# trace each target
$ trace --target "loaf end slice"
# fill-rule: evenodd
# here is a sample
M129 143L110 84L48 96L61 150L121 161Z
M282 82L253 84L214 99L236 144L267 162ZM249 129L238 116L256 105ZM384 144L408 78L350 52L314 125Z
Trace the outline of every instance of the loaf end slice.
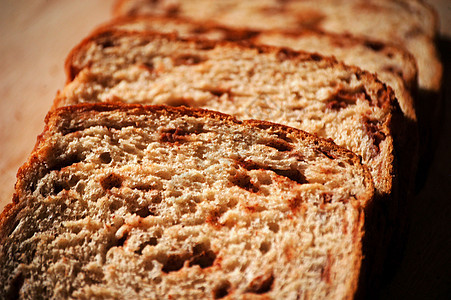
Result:
M343 299L352 297L356 288L361 263L364 214L372 200L374 187L369 172L356 155L330 142L292 128L263 121L239 121L227 115L201 110L155 106L83 104L59 109L48 115L46 128L41 136L29 161L20 169L13 203L2 213L0 220L0 298L85 298L162 297L189 298L255 297L319 299Z

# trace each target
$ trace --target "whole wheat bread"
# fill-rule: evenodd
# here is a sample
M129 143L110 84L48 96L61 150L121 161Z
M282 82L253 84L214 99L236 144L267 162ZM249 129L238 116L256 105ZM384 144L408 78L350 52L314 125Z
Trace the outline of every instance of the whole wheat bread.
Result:
M314 28L337 33L345 33L391 43L397 43L405 48L413 54L417 62L419 71L419 84L422 89L436 91L440 90L442 74L442 66L438 57L434 42L437 33L438 21L435 11L421 1L415 0L314 0L292 1L264 0L246 1L232 0L228 1L192 0L118 0L114 10L115 16L146 15L177 16L184 17L199 21L213 21L226 26L259 30L266 29L297 30L303 28Z
M47 116L45 130L40 137L28 162L19 170L14 200L0 216L0 299L55 299L220 298L347 299L352 297L356 288L361 262L364 213L371 201L374 187L369 172L356 155L330 142L292 128L263 121L239 121L227 115L196 109L129 105L85 104L57 109Z
M99 30L105 30L106 28L133 31L156 31L166 33L175 33L183 37L198 37L215 40L247 40L257 44L263 44L290 48L296 50L315 52L328 56L334 56L339 60L349 65L353 65L377 74L379 79L393 88L395 95L404 114L412 120L416 120L415 106L413 98L416 94L417 86L417 72L415 59L410 53L397 46L362 38L358 38L343 34L335 34L317 30L301 29L291 32L275 30L252 31L248 30L235 30L209 22L196 22L188 19L148 16L142 17L128 17L116 19L102 26Z

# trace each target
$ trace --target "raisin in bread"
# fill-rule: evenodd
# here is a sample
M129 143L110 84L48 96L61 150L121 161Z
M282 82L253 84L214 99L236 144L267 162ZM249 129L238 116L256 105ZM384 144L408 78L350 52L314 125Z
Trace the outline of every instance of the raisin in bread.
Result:
M84 104L55 110L47 116L46 126L28 162L19 170L14 199L2 214L0 220L0 298L110 299L165 298L238 298L255 299L259 297L293 299L350 299L354 294L362 260L362 245L364 214L371 202L374 188L369 172L356 155L330 142L292 128L263 121L239 121L227 115L201 110L157 106Z
M268 29L296 30L302 28L314 28L332 32L352 34L391 43L397 43L405 48L413 54L417 62L419 71L419 86L426 90L438 91L441 85L442 67L438 57L434 42L438 24L436 13L428 6L421 1L411 0L316 0L290 1L266 0L245 1L233 0L229 1L191 0L156 0L118 0L114 10L115 16L136 15L146 15L179 16L201 21L214 21L220 24L232 27L244 27L257 30Z
M173 32L183 37L200 37L215 40L247 40L257 44L265 44L318 53L329 56L333 56L349 65L353 65L377 74L379 78L393 88L397 99L404 114L413 120L416 120L415 107L413 97L416 93L417 81L416 63L414 57L408 52L396 46L366 39L353 37L349 35L328 33L321 31L304 29L294 32L274 31L264 31L236 30L206 22L202 23L179 18L157 17L146 16L148 17L128 17L116 19L102 26L100 30L111 28L132 31L155 31L169 33Z
M55 100L55 107L87 102L125 102L179 106L201 107L230 114L242 119L260 119L295 127L326 138L332 138L334 142L349 149L361 156L370 169L379 195L389 195L392 191L394 169L392 116L399 110L393 110L396 103L392 91L370 74L355 67L349 67L330 58L324 58L318 55L266 46L259 46L228 42L178 38L174 35L146 32L126 32L115 30L105 30L87 38L71 52L66 62L67 72L71 81L61 92Z

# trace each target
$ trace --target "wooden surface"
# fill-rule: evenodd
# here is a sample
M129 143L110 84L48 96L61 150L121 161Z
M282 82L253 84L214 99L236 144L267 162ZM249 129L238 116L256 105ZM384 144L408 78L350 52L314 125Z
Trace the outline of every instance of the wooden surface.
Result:
M37 135L42 131L44 118L58 89L62 89L65 79L63 70L64 60L69 51L96 26L109 19L113 0L96 0L84 1L62 0L32 0L27 1L1 0L0 5L0 204L0 210L11 201L16 172L22 163L26 160L34 145ZM412 210L411 227L404 257L392 282L382 293L384 299L451 299L451 239L450 235L451 221L451 107L450 98L451 80L449 75L451 54L451 0L429 0L437 8L441 18L441 28L442 36L440 47L445 65L445 104L443 112L443 124L437 150L425 186L412 201Z
M110 19L113 0L94 0L84 1L62 0L0 0L0 7L0 148L0 210L11 201L16 173L19 167L24 162L34 146L38 134L42 131L44 118L56 94L57 90L62 88L65 82L65 76L63 70L65 58L71 49L97 25Z

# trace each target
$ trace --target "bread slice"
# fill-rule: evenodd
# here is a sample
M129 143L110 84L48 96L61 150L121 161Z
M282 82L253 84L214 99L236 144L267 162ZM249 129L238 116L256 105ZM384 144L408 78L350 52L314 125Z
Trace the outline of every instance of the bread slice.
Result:
M370 168L378 193L382 195L389 195L392 191L394 168L392 120L392 113L400 114L393 106L396 104L393 92L369 73L354 67L348 67L332 59L312 54L271 47L250 45L223 41L218 42L205 40L181 39L173 35L145 32L124 32L116 30L105 30L97 33L85 40L71 52L66 62L67 72L73 80L61 92L55 101L55 107L87 102L118 102L200 107L231 114L240 119L260 119L295 127L333 140L338 144L357 153Z
M349 65L353 65L377 74L379 79L393 88L396 97L404 114L412 120L416 120L415 106L412 95L416 95L417 81L417 72L415 59L410 53L399 47L367 39L353 37L349 35L328 33L317 30L302 29L295 32L280 31L276 30L265 31L236 30L210 23L202 23L179 18L142 16L140 17L127 17L114 20L104 25L100 30L107 28L132 31L155 31L167 33L176 33L183 37L200 37L215 40L247 40L257 44L263 44L284 47L311 52L315 52L328 56L334 56L339 60Z
M178 16L200 21L213 21L226 26L259 30L266 29L277 29L294 31L303 28L315 28L330 32L343 33L379 40L383 42L396 43L404 47L413 54L417 62L419 71L419 84L422 89L436 91L440 90L442 74L442 67L434 43L434 39L437 32L437 17L435 12L421 1L411 0L316 0L290 1L268 0L241 1L237 0L232 1L188 0L184 1L160 0L118 0L114 10L115 16L145 15Z
M263 121L238 121L230 116L209 111L157 106L85 104L57 109L46 117L46 126L28 162L19 170L14 200L0 216L0 298L110 299L169 298L183 299L220 298L349 299L355 291L361 263L364 214L371 201L374 188L369 172L356 155L330 142L292 128Z

